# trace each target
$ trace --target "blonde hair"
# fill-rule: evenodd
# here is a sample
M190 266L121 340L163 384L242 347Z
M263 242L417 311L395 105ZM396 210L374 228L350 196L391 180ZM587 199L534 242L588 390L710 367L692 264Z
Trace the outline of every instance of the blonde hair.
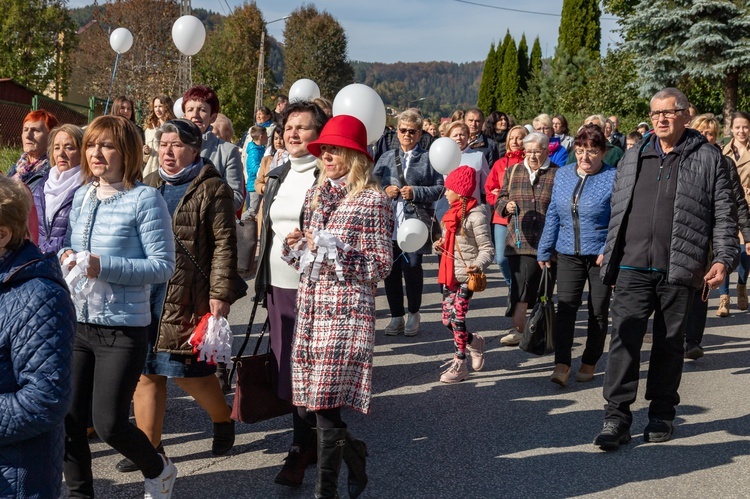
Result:
M82 147L83 132L80 127L72 124L63 124L54 128L50 133L48 139L48 149L47 153L51 166L55 166L53 162L54 141L58 133L66 133L71 139L80 152ZM74 167L79 165L70 165Z
M373 174L373 162L362 152L347 148L339 147L339 154L344 162L349 165L349 171L346 177L346 182L347 198L352 198L364 190L370 189L381 190L380 186ZM325 174L325 166L322 161L318 158L317 165L319 172L317 186L324 184L328 180ZM318 195L316 191L311 203L311 208L314 212L318 205Z
M87 128L83 136L82 149L81 172L85 183L92 181L95 177L91 171L85 152L89 143L94 142L106 133L110 134L115 148L122 157L123 161L123 182L127 190L132 188L136 182L142 180L142 158L143 142L140 133L134 123L120 116L107 115L96 118Z
M11 238L5 249L12 251L20 247L28 231L29 216L33 203L32 195L28 188L20 182L4 176L0 175L0 225L10 228L11 234Z
M517 125L509 129L507 134L506 143L506 150L510 152L510 141L512 132L516 130L520 130L522 133L521 139L525 138L528 134L529 133L527 129L523 126ZM523 145L522 144L521 149L523 149Z
M536 129L538 124L543 126L552 128L553 124L552 123L552 118L547 114L540 114L533 119L532 124L533 128Z
M690 123L690 128L697 130L704 128L708 128L714 135L719 136L720 125L718 121L712 113L697 115Z
M462 121L452 121L448 126L446 132L446 137L450 137L451 134L454 129L460 127L464 131L468 138L469 132L469 127Z

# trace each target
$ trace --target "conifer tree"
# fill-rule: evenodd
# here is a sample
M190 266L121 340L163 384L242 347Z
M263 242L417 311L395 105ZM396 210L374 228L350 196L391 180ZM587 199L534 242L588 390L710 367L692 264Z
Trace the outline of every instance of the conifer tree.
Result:
M503 98L501 102L500 110L509 114L515 114L518 108L519 96L519 62L515 42L512 38L506 50L502 71L502 78L499 85Z
M542 67L542 52L539 37L537 36L532 47L529 65L530 73L541 71Z
M495 107L496 66L496 59L494 42L492 42L485 63L482 75L482 80L480 84L478 100L478 106L486 115L493 111Z
M519 86L520 90L526 90L529 76L529 59L528 48L526 38L524 32L518 46L518 64Z
M505 62L505 56L507 49L514 40L507 29L502 45L496 51L496 82L494 95L495 109L492 110L501 110L506 112L503 107L504 96L502 86L503 74L503 70Z
M601 34L599 0L563 0L562 17L559 32L557 51L563 51L571 56L577 55L582 48L587 50L590 58L594 60L599 58L599 54Z

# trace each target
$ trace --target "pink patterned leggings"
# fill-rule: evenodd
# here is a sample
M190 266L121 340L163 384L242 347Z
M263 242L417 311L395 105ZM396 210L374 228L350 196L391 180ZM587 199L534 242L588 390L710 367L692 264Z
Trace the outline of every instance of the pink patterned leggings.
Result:
M451 290L444 286L442 306L442 322L453 334L456 353L459 357L465 356L466 346L470 341L471 333L467 333L465 321L469 307L469 303L473 293L466 284L462 284L455 289Z

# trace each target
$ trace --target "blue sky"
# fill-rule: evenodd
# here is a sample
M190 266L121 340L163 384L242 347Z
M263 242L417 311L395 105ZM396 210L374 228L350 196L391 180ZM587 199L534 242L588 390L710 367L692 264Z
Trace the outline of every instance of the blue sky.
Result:
M255 0L267 21L282 18L304 3L314 3L319 10L325 10L332 14L345 29L348 37L350 59L371 62L395 62L442 61L467 62L485 59L491 42L501 40L508 28L518 43L524 31L530 46L539 35L544 56L552 55L557 39L563 0L537 0L533 2L519 2L515 0L478 0L474 2L498 7L548 13L556 16L512 12L462 3L455 0L323 0L315 1L277 0ZM243 2L239 0L192 0L192 5L225 14ZM602 20L602 50L606 51L608 45L614 45L618 39L616 21ZM283 41L283 21L269 25L269 34ZM88 0L69 0L69 6L74 7L90 4Z

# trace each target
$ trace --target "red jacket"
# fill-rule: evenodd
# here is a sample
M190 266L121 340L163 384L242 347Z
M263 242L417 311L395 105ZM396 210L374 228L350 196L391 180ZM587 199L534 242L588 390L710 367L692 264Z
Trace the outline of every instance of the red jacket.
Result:
M524 149L517 151L507 151L504 156L497 160L493 165L485 186L487 204L494 207L497 197L496 195L492 193L493 190L502 188L505 172L508 167L522 162L524 158ZM492 219L492 224L508 225L508 218L500 216L501 215L495 210Z

